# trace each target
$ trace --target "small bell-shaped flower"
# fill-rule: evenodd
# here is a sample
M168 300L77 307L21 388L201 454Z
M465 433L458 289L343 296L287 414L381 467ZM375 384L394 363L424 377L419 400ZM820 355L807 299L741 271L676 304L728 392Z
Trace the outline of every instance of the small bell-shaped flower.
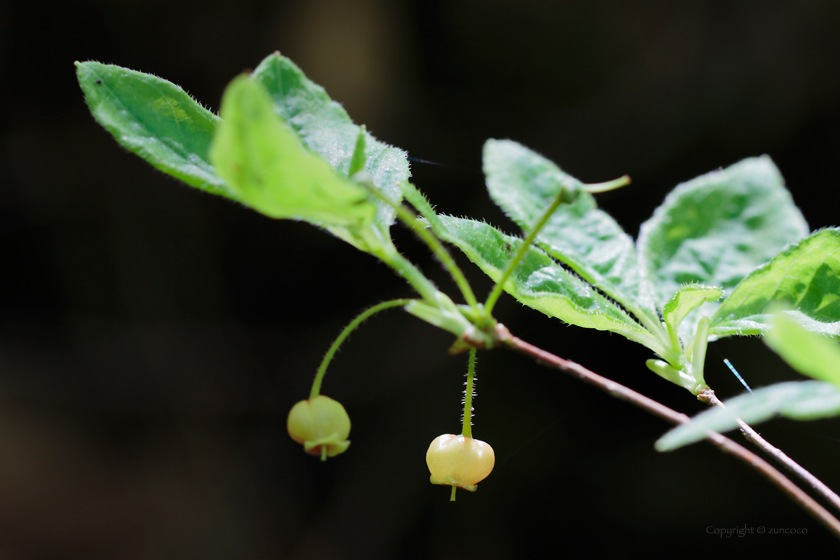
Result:
M319 395L309 400L304 400L295 404L289 414L287 422L288 432L294 441L303 444L305 452L312 455L320 455L323 461L346 451L350 444L347 440L351 425L349 417L343 406L338 402L323 395Z
M450 485L472 491L476 491L476 485L490 474L495 464L495 456L492 447L485 442L462 435L444 434L434 439L429 448L426 455L427 464L431 473L430 481L434 484Z

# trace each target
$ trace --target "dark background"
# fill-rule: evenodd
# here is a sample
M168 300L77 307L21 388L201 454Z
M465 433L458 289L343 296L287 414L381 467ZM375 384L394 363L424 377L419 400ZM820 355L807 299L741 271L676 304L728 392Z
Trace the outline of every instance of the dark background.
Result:
M122 149L89 115L75 80L73 61L93 59L160 75L182 86L215 111L226 83L276 49L290 57L378 137L438 166L413 163L414 181L443 212L485 218L512 233L516 228L488 201L480 171L481 145L487 137L516 139L589 183L631 174L633 186L597 198L632 235L676 183L751 155L771 154L813 229L838 223L837 174L840 145L840 4L832 0L791 2L626 2L316 0L307 2L142 0L0 3L0 356L0 559L529 558L638 551L655 555L686 550L803 551L836 540L757 474L703 443L666 455L651 446L666 424L578 382L504 351L480 354L475 436L494 445L497 467L477 492L448 503L448 489L430 485L423 455L432 438L458 429L465 356L448 357L449 336L397 310L373 319L351 338L330 369L323 391L346 405L353 422L350 452L324 464L307 456L286 435L285 416L294 402L305 397L319 360L343 325L369 304L412 294L384 265L304 223L278 222L179 184ZM615 335L566 327L504 297L495 314L518 335L690 414L702 407L688 393L657 378L643 366L650 353ZM838 423L823 422L763 424L762 431L832 487L840 488ZM755 338L711 344L706 378L723 397L740 391L720 360L728 356L755 387L796 377ZM409 233L397 226L397 245L450 293L456 289ZM708 531L738 527L807 528L807 536L757 535L719 539ZM475 267L460 259L480 296L491 286Z

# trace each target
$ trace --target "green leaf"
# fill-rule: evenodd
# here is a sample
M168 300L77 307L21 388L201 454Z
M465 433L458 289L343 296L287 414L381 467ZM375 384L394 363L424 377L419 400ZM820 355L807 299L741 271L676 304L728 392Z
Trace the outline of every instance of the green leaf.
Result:
M697 323L696 331L692 344L690 357L691 365L691 375L702 386L708 387L705 382L704 377L704 368L706 352L708 344L708 335L710 323L710 318L707 316L702 316ZM691 391L696 395L697 391Z
M717 287L704 286L699 284L687 284L680 287L678 291L674 293L665 305L663 309L663 314L669 333L673 337L677 337L679 326L687 314L704 303L718 300L722 295L721 289ZM678 342L672 338L672 342Z
M773 313L781 303L792 308L784 313L812 332L835 336L840 335L840 228L832 228L819 231L787 249L768 263L755 270L738 285L713 316L710 334L714 339L732 335L752 335L764 333L768 330Z
M366 128L363 124L358 135L347 173L347 177L351 177L364 170L367 160L365 152L366 146Z
M653 288L638 265L633 241L609 215L598 209L592 195L581 190L584 184L560 170L554 163L515 142L490 139L484 145L483 162L488 191L495 202L527 233L561 192L566 192L569 203L559 206L537 238L537 244L555 258L566 264L584 279L624 306L644 323L658 330L659 324Z
M672 366L665 361L654 359L648 359L645 364L650 370L666 380L684 388L696 396L699 391L708 387L702 379L698 382L690 371L685 371L689 368L681 369Z
M200 105L181 88L161 78L117 66L88 61L76 64L77 77L90 110L96 120L113 135L120 144L160 170L175 177L196 188L237 200L234 194L217 174L209 159L209 146L221 119Z
M840 388L830 383L815 381L781 383L756 390L752 393L740 396L726 402L726 408L715 408L704 412L694 418L688 423L671 430L656 442L655 446L658 451L670 451L705 438L708 431L722 432L738 427L738 418L749 424L754 425L778 415L799 420L809 420L840 415Z
M353 123L345 110L328 96L324 88L309 80L293 62L275 52L263 60L252 74L252 78L264 86L272 100L275 112L289 124L308 148L322 157L342 176L348 176L360 132L364 134L365 170L369 175L374 186L394 204L400 204L402 193L400 185L407 182L410 176L408 160L405 152L379 141L369 133ZM395 212L392 206L382 201L377 201L377 214L376 223L382 238L389 239L387 230L394 221Z
M782 177L768 156L744 160L728 168L710 173L678 186L672 191L650 219L642 225L638 246L640 258L645 268L654 280L660 298L664 301L684 284L691 283L720 286L726 295L753 269L771 259L789 243L799 240L808 233L807 224L785 188ZM682 324L681 333L683 340L689 339L701 315L711 316L720 304L709 302L692 313Z
M789 365L801 373L818 380L833 383L840 388L840 345L826 338L808 332L793 320L778 312L772 322L772 328L767 334L765 341L769 347L779 354Z
M245 76L239 76L227 88L222 101L221 114L223 121L217 131L210 153L211 159L220 174L242 202L273 218L295 218L322 225L358 228L373 222L376 208L368 199L369 194L364 187L336 175L332 167L319 156L310 152L301 145L295 133L274 113L270 99L261 85Z
M662 350L660 342L621 309L586 283L564 269L543 251L531 246L503 288L522 304L573 325L618 333L657 352ZM458 247L493 280L498 281L507 265L515 256L523 240L515 237L505 235L488 224L471 220L439 215L438 220L445 233L444 239Z

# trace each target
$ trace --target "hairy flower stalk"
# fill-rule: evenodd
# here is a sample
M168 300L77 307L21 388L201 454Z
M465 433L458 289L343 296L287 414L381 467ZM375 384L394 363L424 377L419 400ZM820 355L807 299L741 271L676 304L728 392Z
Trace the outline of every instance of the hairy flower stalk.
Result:
M450 500L454 501L457 488L475 491L478 483L489 475L495 465L495 456L492 447L485 442L472 438L471 420L472 416L472 402L475 373L476 349L472 348L470 353L465 393L461 435L445 434L434 439L427 450L426 459L431 475L430 480L433 484L448 485L452 487Z

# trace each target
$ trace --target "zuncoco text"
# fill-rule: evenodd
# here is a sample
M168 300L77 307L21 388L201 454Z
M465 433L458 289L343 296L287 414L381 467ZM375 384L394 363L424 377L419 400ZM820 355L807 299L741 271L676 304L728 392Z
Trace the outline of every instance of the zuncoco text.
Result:
M706 534L715 535L720 538L743 537L749 535L762 535L766 534L775 535L781 534L790 535L803 535L808 533L808 528L802 528L769 527L762 526L754 527L745 525L732 528L708 526L706 529Z

